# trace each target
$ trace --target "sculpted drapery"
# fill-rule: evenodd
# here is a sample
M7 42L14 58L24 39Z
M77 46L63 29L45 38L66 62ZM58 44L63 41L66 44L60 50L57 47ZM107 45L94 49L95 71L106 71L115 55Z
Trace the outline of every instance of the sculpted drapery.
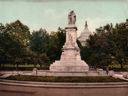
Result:
M68 15L68 24L75 24L76 20L76 16L74 12L75 11L70 11Z

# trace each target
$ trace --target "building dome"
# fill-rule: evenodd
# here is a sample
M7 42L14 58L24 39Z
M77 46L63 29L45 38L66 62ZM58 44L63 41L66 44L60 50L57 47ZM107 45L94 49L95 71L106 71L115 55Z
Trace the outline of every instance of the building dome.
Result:
M87 21L85 23L84 30L83 30L78 38L78 39L80 42L82 46L86 46L86 41L89 37L90 34L91 36L91 32L89 31Z

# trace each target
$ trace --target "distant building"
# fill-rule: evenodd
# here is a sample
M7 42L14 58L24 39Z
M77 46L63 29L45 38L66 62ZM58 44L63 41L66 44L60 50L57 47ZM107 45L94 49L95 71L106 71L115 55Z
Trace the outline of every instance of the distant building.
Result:
M89 31L87 22L86 20L85 25L84 30L83 30L78 38L78 39L80 42L82 46L86 46L86 41L89 37L90 34L91 36L91 32Z

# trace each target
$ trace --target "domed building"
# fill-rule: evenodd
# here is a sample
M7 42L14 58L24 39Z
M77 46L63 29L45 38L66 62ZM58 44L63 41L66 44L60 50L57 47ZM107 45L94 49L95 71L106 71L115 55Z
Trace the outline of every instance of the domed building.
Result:
M91 36L91 31L89 31L87 21L85 23L84 30L83 30L78 38L78 39L80 42L82 46L86 46L86 41L89 37L90 34Z

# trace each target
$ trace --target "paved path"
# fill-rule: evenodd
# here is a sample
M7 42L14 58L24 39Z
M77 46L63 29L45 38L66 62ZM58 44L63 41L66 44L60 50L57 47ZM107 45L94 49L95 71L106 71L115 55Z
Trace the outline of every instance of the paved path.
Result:
M128 96L128 82L110 83L62 83L40 82L33 82L19 81L1 80L0 81L0 96Z
M70 83L56 82L37 82L27 81L23 81L9 80L0 79L0 84L7 85L7 84L10 85L25 86L41 87L122 87L120 86L124 87L128 87L128 82L114 82L100 83Z

